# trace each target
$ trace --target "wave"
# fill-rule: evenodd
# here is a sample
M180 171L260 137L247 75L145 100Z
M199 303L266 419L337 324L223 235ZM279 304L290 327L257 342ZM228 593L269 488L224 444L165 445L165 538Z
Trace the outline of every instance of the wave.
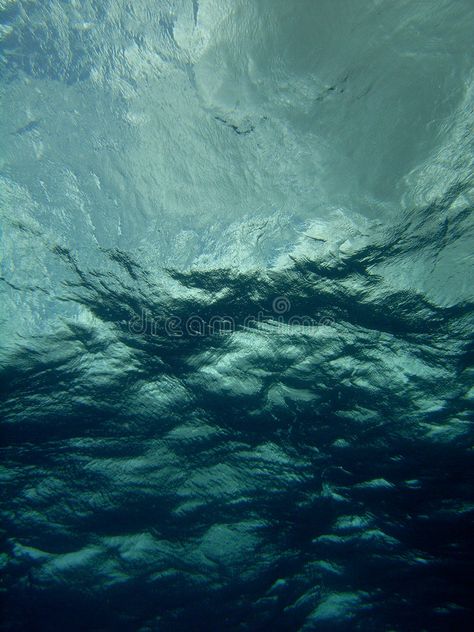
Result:
M5 629L208 630L468 629L471 612L473 340L474 300L470 280L473 234L472 134L471 6L438 0L433 6L365 1L363 11L348 2L342 12L334 3L234 2L136 2L133 6L115 1L103 4L0 2L4 148L0 157L0 196L2 241L0 379L2 422L2 563L6 604Z

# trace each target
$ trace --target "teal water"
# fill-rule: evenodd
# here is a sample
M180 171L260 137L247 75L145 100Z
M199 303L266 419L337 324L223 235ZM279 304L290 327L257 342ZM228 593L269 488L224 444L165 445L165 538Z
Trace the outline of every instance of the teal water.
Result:
M468 630L472 626L473 441L473 98L474 6L471 1L305 0L83 1L0 0L0 135L1 291L0 314L2 625L4 630L262 631L323 630Z

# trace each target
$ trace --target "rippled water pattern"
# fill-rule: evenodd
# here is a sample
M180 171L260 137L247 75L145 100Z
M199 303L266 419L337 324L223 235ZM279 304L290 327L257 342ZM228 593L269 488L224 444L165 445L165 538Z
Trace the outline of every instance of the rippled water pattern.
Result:
M472 0L41 0L0 0L0 254L1 564L2 631L244 632L329 631L400 632L473 629L473 409L474 5Z

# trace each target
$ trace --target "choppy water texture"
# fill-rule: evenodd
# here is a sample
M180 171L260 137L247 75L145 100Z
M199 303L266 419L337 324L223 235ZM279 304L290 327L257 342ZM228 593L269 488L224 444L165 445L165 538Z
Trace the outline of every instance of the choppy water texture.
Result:
M1 135L0 162L1 254L2 566L3 630L181 631L468 630L472 622L473 432L473 100L474 6L471 0L258 0L110 0L77 2L0 0Z

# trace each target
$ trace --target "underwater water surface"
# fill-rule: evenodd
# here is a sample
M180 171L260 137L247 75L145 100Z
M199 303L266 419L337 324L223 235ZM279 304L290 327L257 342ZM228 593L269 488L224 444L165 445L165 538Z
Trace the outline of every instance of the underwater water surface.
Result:
M474 352L474 2L467 0L0 0L0 276L1 630L10 631L264 632L349 630L399 632L472 629L474 502L473 457Z

